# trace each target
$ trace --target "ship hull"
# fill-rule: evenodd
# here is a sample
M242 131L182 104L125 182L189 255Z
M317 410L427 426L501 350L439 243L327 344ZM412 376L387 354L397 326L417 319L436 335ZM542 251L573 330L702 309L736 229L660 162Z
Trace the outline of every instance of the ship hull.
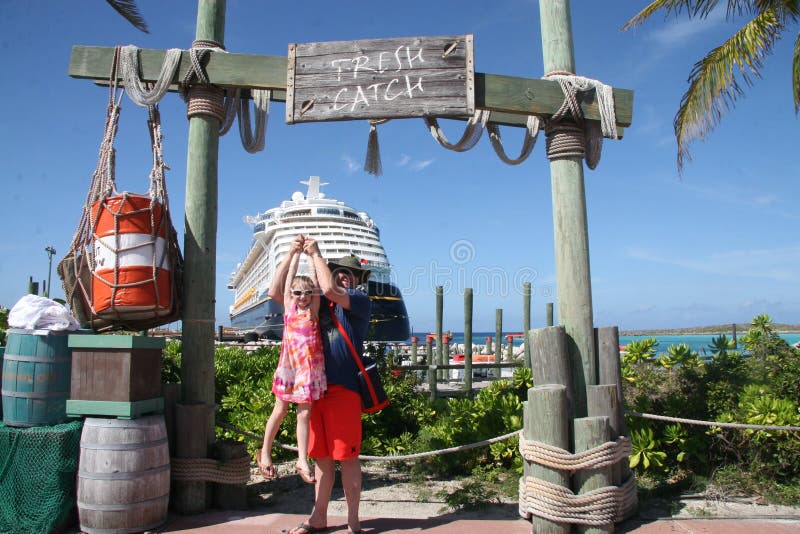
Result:
M391 283L369 281L367 291L371 301L371 315L367 341L381 342L388 341L407 341L410 337L410 326L406 308L400 290ZM271 299L267 299L238 314L231 315L231 326L237 329L253 331L261 337L276 340L281 340L283 328L283 306Z

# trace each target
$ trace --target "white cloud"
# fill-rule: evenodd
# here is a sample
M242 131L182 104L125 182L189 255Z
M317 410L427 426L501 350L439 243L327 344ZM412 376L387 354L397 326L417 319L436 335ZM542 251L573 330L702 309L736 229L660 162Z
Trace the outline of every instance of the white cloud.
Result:
M411 170L417 172L422 170L426 168L432 164L435 160L434 159L422 160L416 160L407 154L402 154L400 159L397 163L397 167L406 167Z
M689 19L685 13L677 15L677 18L671 18L665 22L665 27L654 30L649 34L649 38L654 41L657 45L667 47L673 47L680 45L688 44L693 38L702 34L710 32L719 25L725 22L726 12L724 8L717 8L705 18L694 17Z
M701 257L695 256L688 258L672 255L665 257L650 249L640 248L629 248L625 253L628 258L660 264L678 266L689 270L724 276L730 276L768 279L783 282L800 282L800 275L796 268L800 261L800 245L786 248L764 249L748 249L732 250Z
M433 158L428 160L416 161L411 165L411 169L415 171L420 171L424 169L433 163L434 162Z
M352 174L360 169L361 165L354 160L353 158L346 154L342 155L342 159L344 162L348 173Z

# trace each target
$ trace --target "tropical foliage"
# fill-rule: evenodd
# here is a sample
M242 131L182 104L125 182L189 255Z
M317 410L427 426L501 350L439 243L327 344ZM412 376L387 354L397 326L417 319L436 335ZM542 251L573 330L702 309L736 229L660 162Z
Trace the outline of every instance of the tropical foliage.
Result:
M690 159L688 146L692 141L703 139L717 126L725 112L733 108L737 99L744 95L743 85L751 85L754 78L760 78L764 59L772 52L777 41L785 34L790 35L800 19L800 2L796 0L728 0L726 15L727 20L744 20L740 29L695 64L688 79L689 87L682 97L679 109L674 120L674 129L678 145L677 168L682 169L685 159ZM718 0L655 0L628 21L623 30L638 26L657 12L663 10L666 17L685 14L691 18L705 19L718 7ZM796 112L800 109L800 32L796 37L791 72L791 84L790 89Z
M626 407L632 412L657 414L674 418L775 427L800 427L800 388L797 384L800 371L800 351L789 346L774 330L769 315L760 315L753 319L750 330L741 338L741 351L725 336L715 337L709 347L712 356L704 361L687 346L673 346L657 358L649 357L650 339L634 346L633 356L626 354L622 358L623 386ZM641 477L663 481L678 480L699 481L709 477L714 481L718 472L729 485L733 479L750 493L758 493L778 502L792 502L800 492L800 432L775 429L758 429L733 426L704 426L678 422L664 422L629 416L627 421L632 444L631 468Z

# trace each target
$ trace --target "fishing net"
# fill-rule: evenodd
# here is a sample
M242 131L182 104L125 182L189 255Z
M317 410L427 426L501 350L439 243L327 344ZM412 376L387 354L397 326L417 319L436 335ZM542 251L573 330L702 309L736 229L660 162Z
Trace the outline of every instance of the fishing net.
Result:
M13 428L0 424L0 532L20 534L52 532L65 523L76 506L76 481L82 420L58 425L26 428Z

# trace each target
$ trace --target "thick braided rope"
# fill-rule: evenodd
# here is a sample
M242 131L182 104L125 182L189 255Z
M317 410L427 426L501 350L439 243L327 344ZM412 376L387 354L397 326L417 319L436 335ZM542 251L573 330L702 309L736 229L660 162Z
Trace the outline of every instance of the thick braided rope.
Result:
M590 525L606 525L618 522L630 516L637 504L635 477L631 476L620 486L607 486L577 495L567 488L533 477L520 477L519 488L519 514L526 518L531 514L554 522Z
M358 458L363 461L402 461L422 458L464 451L488 445L514 437L516 435L521 435L521 431L514 431L504 435L469 444L431 451L426 452L402 455L379 456L365 455L360 455ZM216 426L236 433L254 440L260 443L263 441L263 437L240 429L232 425L217 420ZM283 449L297 452L297 447L283 444L275 441L274 445Z
M125 89L132 101L139 106L144 107L157 104L166 93L177 70L181 55L181 50L177 48L168 49L163 60L159 76L152 88L148 90L147 86L141 83L139 72L139 49L131 44L121 48L120 59L120 65Z
M552 160L576 157L585 158L587 166L591 169L596 169L601 157L603 137L617 139L619 135L617 130L612 87L593 79L577 76L572 73L559 71L546 74L544 79L554 79L559 82L564 94L564 100L558 111L546 122L547 148L547 157ZM597 97L600 116L600 128L593 122L584 123L584 117L576 93L588 91L594 89Z
M252 89L251 92L253 98L255 127L251 128L250 115L250 105L248 100L244 99L239 99L238 119L240 135L243 147L249 153L255 153L263 150L265 142L265 137L268 118L271 95L271 90Z
M246 484L250 477L250 458L246 457L222 461L208 458L170 458L171 479L182 481L204 481L225 484Z
M516 165L526 160L535 146L540 127L540 119L534 115L527 116L525 136L520 154L517 158L513 159L509 158L506 154L503 146L498 124L490 122L487 124L487 128L491 144L499 158L508 165Z
M555 469L572 472L587 469L595 469L614 464L629 457L631 453L630 439L621 435L616 441L610 441L583 452L573 454L566 450L544 443L519 437L519 450L525 460Z
M800 432L800 427L796 426L788 426L766 425L705 421L656 415L636 412L626 411L625 414L635 417L670 422L674 422L693 425L707 426L738 429L753 429L758 430L781 431Z
M483 133L491 112L484 110L476 110L474 115L468 121L464 133L459 141L454 144L450 143L444 133L435 117L424 117L425 123L434 139L445 148L459 152L463 152L472 148L476 145Z
M196 40L189 51L189 55L192 67L187 73L183 81L183 86L189 88L182 93L188 102L187 113L187 118L198 116L209 116L217 119L221 124L225 122L226 114L224 108L224 90L211 84L205 69L205 65L212 51L219 51L224 52L224 48L218 42L205 40ZM197 84L192 84L192 80L197 80Z

